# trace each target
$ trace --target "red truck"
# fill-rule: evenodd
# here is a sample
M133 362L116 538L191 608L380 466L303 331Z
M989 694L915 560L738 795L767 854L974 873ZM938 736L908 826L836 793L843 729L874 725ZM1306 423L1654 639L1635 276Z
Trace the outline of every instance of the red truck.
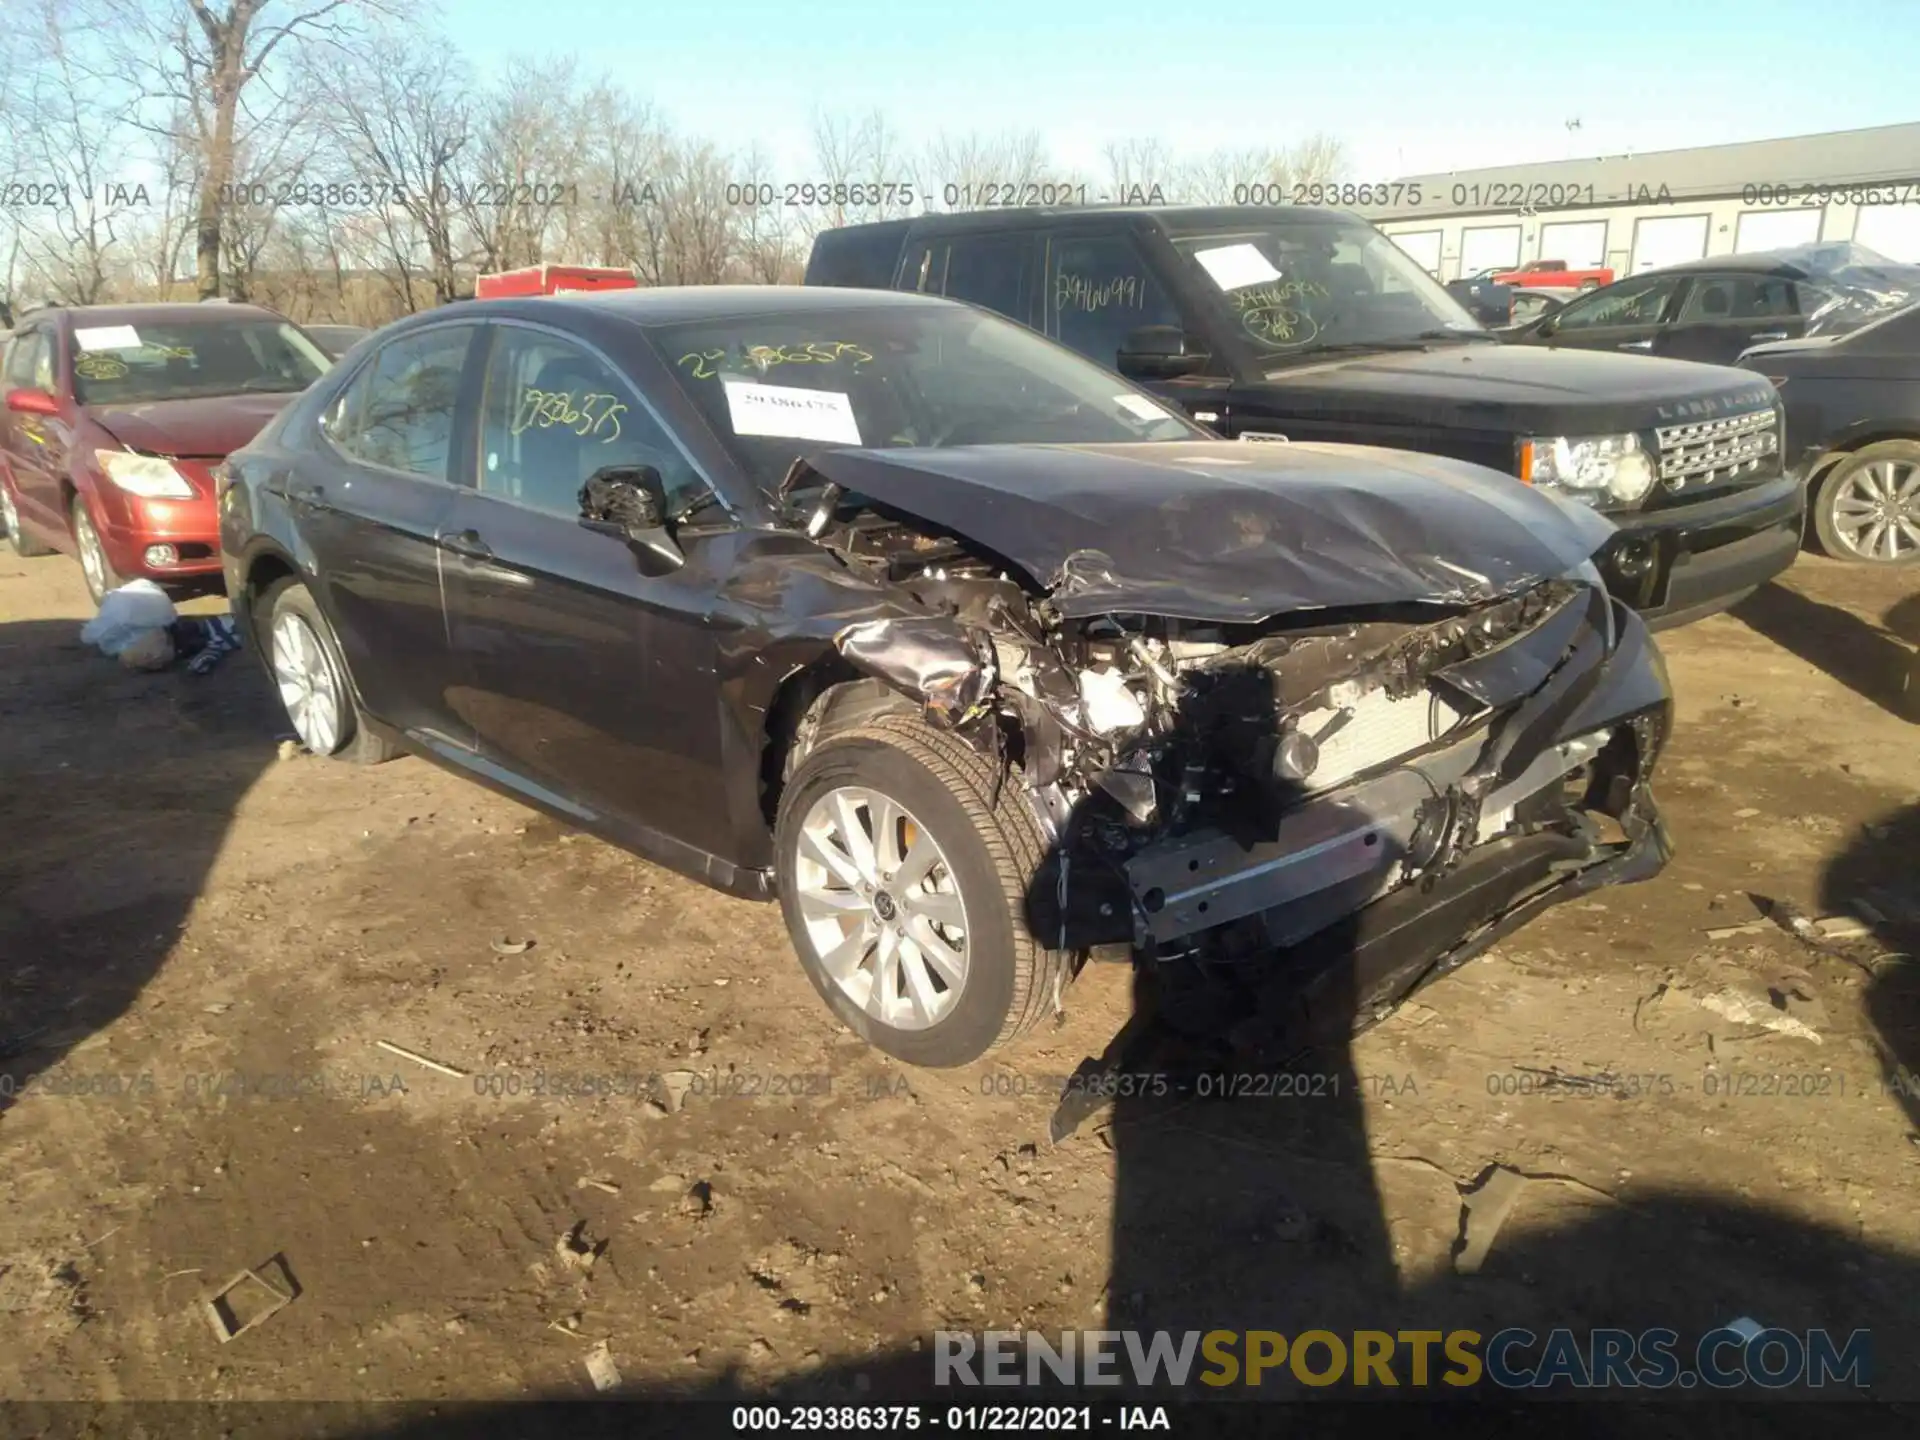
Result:
M554 265L542 265L478 276L475 283L475 299L484 299L549 295L566 291L595 291L638 287L638 281L629 269Z
M1566 261L1542 259L1527 262L1516 269L1490 271L1484 278L1494 284L1524 287L1531 286L1561 286L1586 290L1594 289L1614 283L1614 272L1609 268L1570 269Z

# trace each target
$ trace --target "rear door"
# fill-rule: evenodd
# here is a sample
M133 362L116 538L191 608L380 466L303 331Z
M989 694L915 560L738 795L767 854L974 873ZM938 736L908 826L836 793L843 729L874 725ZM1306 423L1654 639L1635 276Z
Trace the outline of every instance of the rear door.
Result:
M647 563L623 537L582 524L580 490L602 467L650 465L660 472L672 503L684 503L712 488L619 366L570 336L538 326L502 321L491 325L473 463L441 531L450 641L461 665L460 713L478 736L481 766L494 781L670 863L686 864L668 836L711 854L728 850L728 817L720 799L720 716L712 609L714 547L682 527L688 562L677 571Z
M1580 348L1650 353L1680 289L1679 276L1646 276L1619 282L1576 299L1547 319L1542 326L1525 337L1529 342Z
M907 247L896 288L938 295L975 304L1035 329L1039 323L1037 300L1040 236L1036 230L995 231L926 236Z
M1791 280L1761 274L1693 274L1675 309L1674 318L1660 330L1653 352L1670 358L1731 365L1744 350L1756 343L1797 338L1804 333L1805 321L1799 311L1798 288Z
M481 327L467 320L408 331L375 349L321 419L322 443L307 450L279 484L300 538L309 552L322 604L335 629L354 682L368 711L438 751L470 749L473 737L458 716L441 590L438 531L456 496L451 483L470 383L469 360Z
M5 459L14 481L18 510L38 529L65 536L69 527L61 497L61 477L65 472L71 428L58 418L11 411L4 411ZM4 390L37 389L58 397L54 359L54 334L43 324L17 332L7 355Z

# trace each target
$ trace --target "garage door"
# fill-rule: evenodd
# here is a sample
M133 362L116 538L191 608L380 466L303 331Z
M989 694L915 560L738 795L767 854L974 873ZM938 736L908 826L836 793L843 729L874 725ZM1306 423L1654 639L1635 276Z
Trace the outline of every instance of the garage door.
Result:
M1920 263L1920 206L1908 205L1862 206L1858 211L1854 237L1855 241L1893 260L1904 263Z
M1438 276L1441 264L1443 231L1437 229L1397 234L1390 237L1401 249L1431 274Z
M1601 268L1606 264L1607 221L1549 223L1542 226L1539 259L1564 261L1569 269Z
M1823 210L1817 208L1787 210L1765 210L1742 212L1737 221L1735 253L1748 253L1819 241Z
M1514 268L1519 263L1522 228L1516 224L1509 226L1474 227L1463 230L1459 277L1467 278L1493 268Z
M1632 274L1705 257L1709 220L1707 214L1639 219L1635 222Z

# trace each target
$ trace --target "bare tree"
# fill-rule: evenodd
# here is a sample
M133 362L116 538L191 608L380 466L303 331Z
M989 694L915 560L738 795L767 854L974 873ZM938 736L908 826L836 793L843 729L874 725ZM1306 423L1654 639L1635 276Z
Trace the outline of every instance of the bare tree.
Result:
M178 112L187 116L199 158L194 224L197 288L203 299L222 293L223 233L235 181L250 182L258 177L240 175L235 165L249 133L272 129L282 92L263 79L272 60L291 60L313 45L336 45L353 33L354 21L369 13L386 13L388 0L228 0L223 11L207 0L95 0L111 17L119 42L117 67L147 103L159 105L169 125ZM264 89L271 103L263 109L248 104L253 92Z
M540 262L546 242L562 207L578 202L580 183L577 136L582 132L580 84L573 61L566 59L515 67L494 92L483 99L476 122L467 181L461 188L462 215L476 242L483 267L497 271Z
M1029 196L1039 197L1045 184L1066 180L1065 172L1053 162L1042 137L1035 130L988 135L972 132L962 135L941 134L925 148L918 170L918 190L930 209L963 210L1008 203L1021 204Z
M813 185L826 187L827 195L817 203L800 209L801 225L809 238L824 229L905 215L912 211L916 184L910 154L883 114L878 109L856 119L819 112L813 124Z
M472 79L464 63L446 47L420 46L401 33L388 31L360 54L336 54L324 72L335 102L328 108L327 134L347 164L351 230L362 240L373 240L391 271L395 297L404 313L416 309L413 277L422 271L437 304L460 294L458 272L466 259L460 210L470 176L462 163L473 143Z

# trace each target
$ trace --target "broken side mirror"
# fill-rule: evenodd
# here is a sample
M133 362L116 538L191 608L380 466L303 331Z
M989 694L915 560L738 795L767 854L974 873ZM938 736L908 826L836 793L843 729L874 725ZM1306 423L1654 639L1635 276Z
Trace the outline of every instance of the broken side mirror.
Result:
M658 470L649 465L612 465L597 470L583 484L580 494L581 523L586 527L623 538L649 571L662 567L674 569L685 563L685 556L670 533L667 522L668 504L664 482Z
M1148 325L1139 327L1128 333L1120 345L1115 366L1125 377L1143 379L1168 379L1192 374L1205 367L1211 357L1209 352L1201 348L1181 327L1172 325Z

